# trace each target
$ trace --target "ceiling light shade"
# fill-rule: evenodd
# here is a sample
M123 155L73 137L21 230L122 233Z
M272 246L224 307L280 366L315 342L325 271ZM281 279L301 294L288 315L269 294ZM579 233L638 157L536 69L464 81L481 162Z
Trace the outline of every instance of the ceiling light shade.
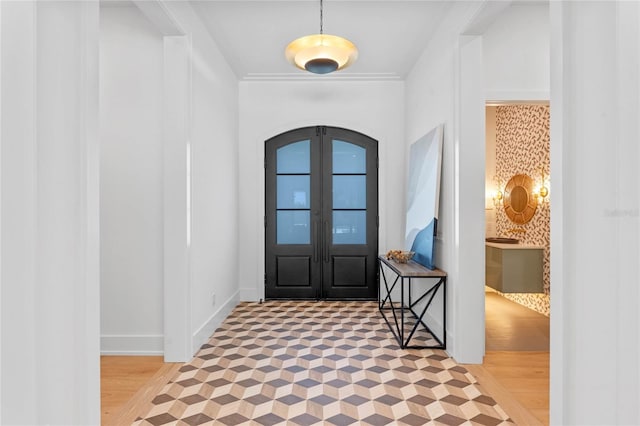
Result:
M291 42L286 48L285 53L287 60L300 69L319 74L324 74L343 69L353 63L358 58L358 50L352 42L339 36L323 34L323 2L320 0L320 33L306 36L297 39Z
M323 34L315 34L302 37L295 40L288 45L285 51L285 55L288 61L300 69L319 74L323 74L342 69L353 63L357 58L358 52L354 44L348 40L338 36Z

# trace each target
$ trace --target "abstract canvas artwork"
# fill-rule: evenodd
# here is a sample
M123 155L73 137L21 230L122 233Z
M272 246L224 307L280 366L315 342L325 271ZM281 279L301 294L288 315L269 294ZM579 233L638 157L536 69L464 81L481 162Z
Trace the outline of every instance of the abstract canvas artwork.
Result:
M413 260L430 269L435 269L434 260L434 238L437 231L442 155L443 131L443 125L439 125L411 145L409 159L409 172L407 188L407 204L405 242L405 249L415 252Z

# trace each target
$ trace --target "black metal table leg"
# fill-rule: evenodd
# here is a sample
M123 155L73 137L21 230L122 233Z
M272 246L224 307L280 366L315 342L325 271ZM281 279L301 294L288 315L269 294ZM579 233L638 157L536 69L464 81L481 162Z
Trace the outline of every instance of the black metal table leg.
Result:
M396 338L400 348L431 348L446 349L446 273L440 270L430 270L412 261L408 264L399 264L393 261L386 259L381 256L379 260L380 275L386 292L383 296L381 291L378 297L379 309L385 321ZM424 318L436 295L441 288L443 293L443 333L442 339L432 331L425 322ZM428 346L410 346L411 341L420 325L431 335L438 345ZM432 285L418 297L414 300L412 285L412 278L431 279L439 279L436 283ZM416 321L405 340L405 309L409 311ZM392 297L392 292L400 282L400 300L397 308ZM390 287L385 270L386 265L396 276ZM426 303L419 315L414 309L415 306L428 297ZM395 327L391 323L385 311L391 310ZM400 309L400 319L395 309ZM405 303L405 291L408 299L408 303ZM407 289L405 290L405 278L407 279Z

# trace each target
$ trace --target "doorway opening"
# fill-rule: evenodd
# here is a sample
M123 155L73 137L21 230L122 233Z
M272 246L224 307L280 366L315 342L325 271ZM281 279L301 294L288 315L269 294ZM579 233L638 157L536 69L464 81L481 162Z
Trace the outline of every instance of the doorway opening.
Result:
M485 232L487 239L485 246L485 369L497 377L503 377L505 369L527 380L512 383L509 388L540 422L548 423L550 330L550 251L549 159L550 149L549 124L550 112L548 102L524 103L509 103L486 105L486 171ZM517 186L518 192L519 201L513 191Z
M314 126L289 131L265 141L265 299L355 299L372 300L377 298L378 204L378 141L352 130L325 126Z
M510 309L503 307L502 298L532 310L532 316L541 315L540 325L546 321L546 330L541 329L538 334L528 327L513 328L514 320L509 322L511 332L529 334L521 339L514 337L511 348L508 341L487 341L486 350L548 350L549 341L548 320L550 309L550 269L549 265L550 227L549 179L550 153L549 121L550 112L548 103L532 102L490 104L486 106L486 171L485 184L487 196L485 205L486 237L492 241L486 242L485 282L487 287L487 322L491 317L490 307L503 311L504 315L517 312L517 307ZM486 326L488 338L492 332L489 321ZM523 346L516 344L518 340L530 342ZM516 200L516 189L521 199ZM523 205L516 207L516 201Z

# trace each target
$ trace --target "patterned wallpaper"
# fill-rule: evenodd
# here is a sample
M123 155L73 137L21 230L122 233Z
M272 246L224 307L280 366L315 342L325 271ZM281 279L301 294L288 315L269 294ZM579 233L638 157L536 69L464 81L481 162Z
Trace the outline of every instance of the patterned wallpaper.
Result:
M541 179L541 168L544 168L546 187L550 188L549 175L550 159L549 161L550 143L549 129L550 117L549 105L509 105L507 106L498 106L496 110L496 174L503 188L512 176L523 173L529 175L537 184ZM503 209L498 209L496 215L496 233L501 236L518 238L523 243L544 246L544 294L514 293L502 295L512 300L548 316L550 315L550 206L548 201L539 204L531 221L523 225L517 225L509 220ZM512 231L518 229L524 231L520 233Z

